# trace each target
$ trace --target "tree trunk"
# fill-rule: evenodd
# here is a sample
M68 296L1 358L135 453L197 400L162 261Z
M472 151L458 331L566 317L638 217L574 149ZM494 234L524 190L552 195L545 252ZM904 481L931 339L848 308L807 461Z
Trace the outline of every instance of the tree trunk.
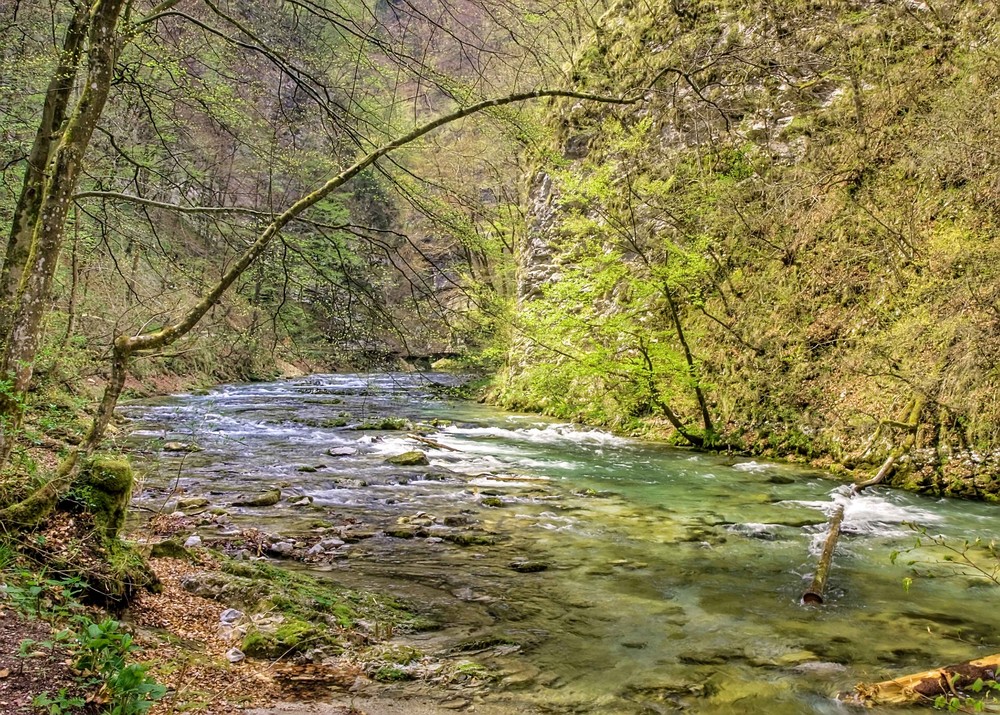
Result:
M995 681L1000 667L1000 653L982 658L904 676L891 680L870 684L860 684L856 686L854 694L847 696L847 700L870 707L881 705L901 705L917 703L932 703L939 696L951 697L968 696L975 696L975 693L961 693L962 689L973 685L978 678L984 681Z
M684 354L689 376L693 382L693 387L702 417L704 433L704 441L710 444L714 441L714 428L706 398L700 384L698 370L691 350L687 341L676 305L670 287L664 284L663 290L670 312L675 331Z
M0 278L0 347L7 342L12 324L15 303L31 247L31 243L43 199L46 169L54 149L56 139L64 123L67 109L73 90L90 19L90 10L85 2L78 2L76 10L66 30L59 60L48 85L38 128L27 161L21 191L13 217Z
M69 29L78 33L87 30L88 64L86 83L46 167L44 179L37 200L28 201L27 213L19 217L20 224L34 216L29 251L22 270L16 261L9 266L10 283L14 272L20 270L16 295L6 302L4 313L9 309L9 334L3 336L3 354L0 358L0 374L8 380L0 409L2 428L0 435L0 464L5 464L12 450L15 437L21 425L25 395L30 384L34 362L41 337L43 319L51 298L51 288L65 229L85 154L108 97L119 45L116 29L125 0L98 0L92 7L88 23L78 21L79 11ZM68 37L66 42L78 53L81 41L79 37ZM23 235L15 224L14 233L19 237ZM11 246L18 242L12 237ZM37 205L37 216L32 210Z
M70 282L67 306L67 320L65 332L60 347L66 348L75 331L77 316L77 299L80 274L79 265L79 210L74 208L74 229L70 260Z

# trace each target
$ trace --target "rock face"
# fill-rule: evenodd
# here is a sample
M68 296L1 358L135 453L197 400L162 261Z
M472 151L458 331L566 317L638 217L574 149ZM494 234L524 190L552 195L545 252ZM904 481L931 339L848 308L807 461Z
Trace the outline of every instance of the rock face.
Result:
M532 168L526 200L527 229L517 248L518 323L531 328L513 342L497 397L502 406L621 426L666 425L667 406L680 423L700 432L705 411L737 445L755 453L835 458L862 450L882 420L899 421L902 408L917 394L949 404L950 418L925 408L920 415L913 473L899 470L897 483L950 493L981 493L987 468L964 459L972 443L986 456L1000 449L1000 391L996 390L991 356L1000 353L1000 323L980 295L993 295L1000 280L1000 203L993 183L1000 161L990 150L1000 134L1000 110L984 98L1000 90L989 47L997 21L983 3L949 0L929 12L904 3L812 3L807 10L776 2L750 12L747 2L712 2L617 3L600 19L601 29L579 46L573 76L590 91L613 94L623 87L653 87L642 102L624 107L566 99L551 104L552 147ZM895 438L885 429L869 455L876 468L892 448ZM953 152L938 141L941 126L956 138ZM919 449L928 450L930 469L923 472Z

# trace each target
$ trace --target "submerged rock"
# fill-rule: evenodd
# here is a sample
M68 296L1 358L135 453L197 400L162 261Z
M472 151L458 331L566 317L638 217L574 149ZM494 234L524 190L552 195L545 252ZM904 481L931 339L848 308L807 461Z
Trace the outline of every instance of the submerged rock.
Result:
M545 571L549 568L548 564L540 561L522 560L517 560L509 563L508 568L520 573L535 573Z
M424 452L417 450L412 450L407 452L387 458L386 462L399 466L423 466L429 464L429 460Z

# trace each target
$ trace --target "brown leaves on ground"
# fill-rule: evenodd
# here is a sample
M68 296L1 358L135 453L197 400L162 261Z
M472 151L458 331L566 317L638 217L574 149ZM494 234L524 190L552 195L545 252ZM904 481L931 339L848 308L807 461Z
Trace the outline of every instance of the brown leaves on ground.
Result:
M73 679L64 654L47 648L30 648L30 657L19 656L21 643L27 639L38 641L50 639L52 634L50 625L41 621L27 620L9 610L0 608L0 710L7 715L24 715L37 712L32 706L32 700L42 692L56 693L62 688L68 688L72 693Z
M183 577L214 567L210 560L198 565L172 559L151 559L150 564L162 583L163 591L158 594L143 592L137 597L129 611L130 620L139 627L137 641L144 649L140 656L156 679L169 688L168 696L151 713L166 713L194 708L207 715L231 713L241 707L266 705L275 699L278 689L269 670L269 664L248 660L232 665L225 658L226 651L239 643L230 643L219 635L220 616L225 607L217 602L192 595L181 587Z

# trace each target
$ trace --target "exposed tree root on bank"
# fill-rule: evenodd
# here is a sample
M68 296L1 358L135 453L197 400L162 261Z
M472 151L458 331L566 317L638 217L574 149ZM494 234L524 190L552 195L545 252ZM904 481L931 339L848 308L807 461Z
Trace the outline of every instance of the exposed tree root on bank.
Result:
M921 414L926 404L926 397L922 395L915 395L910 401L904 411L905 417L898 421L884 420L880 422L871 440L863 453L863 457L868 455L886 427L893 427L905 430L905 438L893 447L874 477L866 481L856 484L853 489L854 494L863 489L883 482L892 471L899 460L911 450L915 443Z

